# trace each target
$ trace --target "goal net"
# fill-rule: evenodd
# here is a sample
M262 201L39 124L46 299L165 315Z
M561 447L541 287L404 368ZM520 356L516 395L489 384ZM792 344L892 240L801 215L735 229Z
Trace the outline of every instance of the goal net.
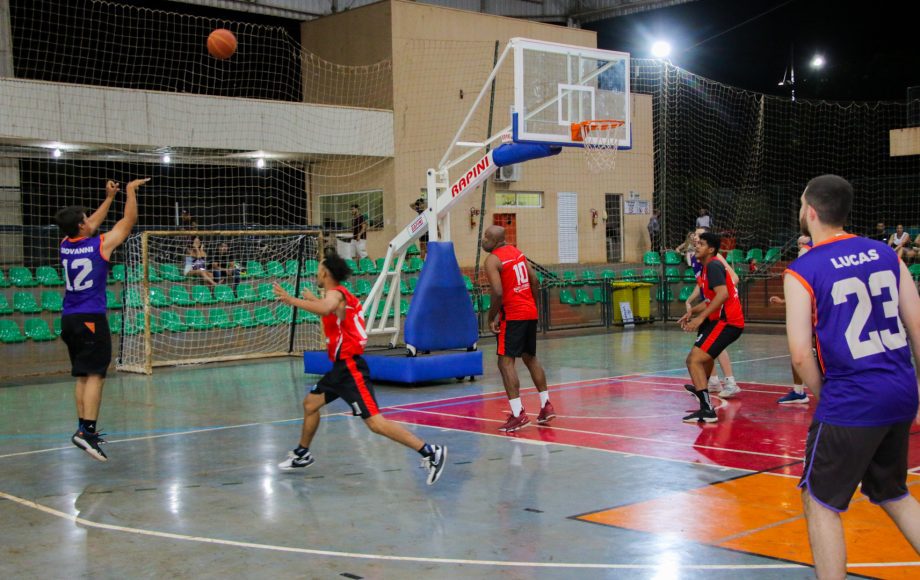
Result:
M126 243L125 263L113 268L113 279L124 284L124 295L110 294L110 301L123 302L123 311L109 317L113 333L121 336L121 355L116 363L119 370L149 373L158 366L281 356L302 350L322 348L322 336L317 315L279 303L272 287L277 282L292 295L299 296L305 288L318 295L315 280L322 247L320 232L218 231L162 231L133 236Z

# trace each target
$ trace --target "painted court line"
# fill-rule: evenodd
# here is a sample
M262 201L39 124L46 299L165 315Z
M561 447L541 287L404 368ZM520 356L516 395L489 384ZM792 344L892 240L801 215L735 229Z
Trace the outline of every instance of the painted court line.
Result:
M682 447L688 446L688 442L680 442L617 434L558 427L550 425L540 425L539 428L589 435L596 435L614 438L636 440ZM716 451L762 456L797 461L803 461L802 457L766 453L692 444L690 446L697 449L704 449ZM503 420L453 414L433 411L409 409L405 409L400 412L413 412L479 421L498 423L504 423ZM619 453L632 454L628 452L619 451ZM585 447L590 450L595 447Z
M592 569L653 570L662 569L662 564L631 564L540 562L483 560L405 556L324 550L237 541L156 531L96 522L70 514L0 491L0 497L21 505L86 527L104 530L166 539L253 549L321 556L371 560L413 562L428 564L450 564L506 567ZM721 564L691 565L678 567L689 570L755 570L808 568L799 564L755 564L751 565Z

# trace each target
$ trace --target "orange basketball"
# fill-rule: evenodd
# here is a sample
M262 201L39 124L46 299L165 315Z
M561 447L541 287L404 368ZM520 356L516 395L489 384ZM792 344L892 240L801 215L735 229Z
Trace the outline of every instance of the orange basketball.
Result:
M230 30L224 29L215 29L209 35L207 41L207 49L212 57L223 60L229 58L235 53L237 46L237 40L234 34Z

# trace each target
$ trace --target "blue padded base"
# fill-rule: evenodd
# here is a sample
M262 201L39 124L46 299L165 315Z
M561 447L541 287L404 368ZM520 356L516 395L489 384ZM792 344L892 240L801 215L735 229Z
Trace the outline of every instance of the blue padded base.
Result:
M368 365L371 380L412 384L451 378L462 378L483 375L483 360L481 350L470 352L442 352L414 357L407 357L402 352L398 355L365 354L364 358ZM304 351L304 372L308 374L326 374L333 366L325 351Z

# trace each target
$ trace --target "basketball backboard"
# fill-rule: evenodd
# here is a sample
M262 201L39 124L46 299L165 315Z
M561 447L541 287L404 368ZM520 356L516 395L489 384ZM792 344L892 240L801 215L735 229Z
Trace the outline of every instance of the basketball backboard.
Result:
M613 138L618 149L631 148L631 125L629 92L630 80L629 54L519 38L515 38L509 43L514 53L515 99L512 117L513 141L521 143L540 143L580 147L583 143L572 138L572 124L592 120L615 120L624 122Z

